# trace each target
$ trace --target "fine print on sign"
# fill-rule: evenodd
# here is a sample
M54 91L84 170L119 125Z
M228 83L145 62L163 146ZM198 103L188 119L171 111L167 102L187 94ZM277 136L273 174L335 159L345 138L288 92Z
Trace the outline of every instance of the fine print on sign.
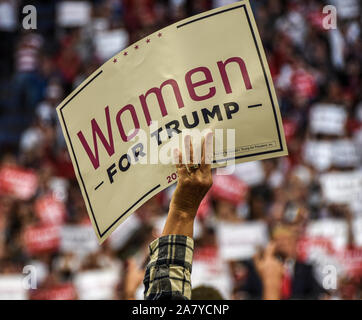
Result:
M287 155L287 149L277 100L265 55L248 0L237 3L194 16L165 28L139 41L116 55L97 70L57 107L57 111L86 205L99 241L103 242L118 225L153 196L177 181L175 166L172 162L172 150L179 146L186 131L199 132L199 138L207 129L214 131L215 141L213 167Z

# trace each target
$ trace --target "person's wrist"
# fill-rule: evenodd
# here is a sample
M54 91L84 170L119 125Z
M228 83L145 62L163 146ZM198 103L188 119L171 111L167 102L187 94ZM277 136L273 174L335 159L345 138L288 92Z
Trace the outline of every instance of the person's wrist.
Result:
M275 276L271 275L266 276L262 277L263 286L266 288L273 290L274 289L278 290L279 289L281 285L281 281Z
M171 206L169 212L166 222L165 226L162 233L163 236L167 235L176 234L183 235L187 236L191 238L193 237L193 230L194 220L197 212L190 212L190 209L185 210L184 208L180 209L175 207L176 206Z
M173 216L179 220L184 222L193 221L195 218L197 212L197 208L195 207L189 207L187 208L183 207L179 207L174 205L173 207L172 205L171 211L170 211Z
M270 277L264 277L262 281L263 283L263 298L269 300L269 299L273 300L277 300L280 299L281 282L276 278L272 276L268 276Z
M202 200L196 199L189 200L189 197L180 197L177 195L175 195L171 202L170 207L175 216L183 220L193 220L195 217L200 204Z

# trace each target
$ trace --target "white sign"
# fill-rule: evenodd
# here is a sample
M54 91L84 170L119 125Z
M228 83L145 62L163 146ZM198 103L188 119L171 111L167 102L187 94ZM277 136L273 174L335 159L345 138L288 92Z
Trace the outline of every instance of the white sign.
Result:
M205 251L199 256L195 250L193 263L192 267L191 280L193 289L199 286L210 286L217 289L220 292L224 299L230 299L232 291L232 283L230 270L226 262L222 260L218 251L211 248L201 251Z
M306 162L314 167L317 171L324 171L330 168L332 161L332 147L331 142L327 141L323 141L307 140L304 147L303 155Z
M337 7L338 17L342 18L343 19L350 19L357 18L359 17L360 7L360 1L358 0L330 0L330 3L336 6Z
M27 292L23 284L24 275L20 274L10 274L8 275L0 275L0 300L26 300L27 298Z
M116 30L106 31L97 32L95 39L95 43L97 55L104 61L110 58L118 52L125 48L128 44L129 39L127 31L123 29Z
M264 247L268 241L267 225L262 222L253 222L233 223L219 222L217 225L217 234L221 257L226 260L245 260L251 258L255 254L258 247Z
M91 3L84 1L63 1L58 4L56 9L57 17L57 22L59 26L64 27L76 27L83 26L89 23L91 19Z
M345 220L341 219L325 218L327 219L323 219L316 221L310 222L307 227L306 234L307 237L318 237L325 238L330 240L335 250L340 250L345 248L347 244L348 238L348 228L347 224Z
M352 224L354 238L354 242L357 247L362 247L362 216L359 217L355 219L354 220Z
M132 215L110 235L109 239L112 249L117 250L122 248L130 238L134 232L142 226L142 221L136 216L138 215Z
M116 289L120 279L119 271L115 268L116 269L104 269L88 271L81 272L77 274L74 281L78 295L80 300L110 300L115 299Z
M332 162L335 167L343 168L348 167L353 167L357 166L360 162L360 158L356 148L356 146L352 140L348 139L342 139L340 140L334 141L332 145Z
M336 172L326 173L320 176L320 181L324 198L329 203L346 204L354 202L362 199L362 172L358 171L350 171L346 172Z
M254 161L250 162L242 163L236 165L234 175L247 184L247 185L252 186L258 185L263 183L265 176L264 170L261 161Z
M318 104L314 105L310 111L310 129L313 134L340 135L338 136L342 136L345 132L345 126L347 118L347 113L345 109L341 106L336 105L332 104Z
M138 41L110 59L91 75L57 107L57 112L90 218L100 242L104 241L111 233L145 202L177 181L177 175L171 151L177 147L181 148L181 138L189 130L198 131L200 137L208 130L214 131L215 145L212 167L284 156L288 154L278 102L266 59L251 8L248 0L204 13L173 24Z
M61 243L60 247L63 252L70 252L75 253L81 255L85 255L89 253L96 252L99 248L98 241L96 236L91 225L66 225L61 228Z

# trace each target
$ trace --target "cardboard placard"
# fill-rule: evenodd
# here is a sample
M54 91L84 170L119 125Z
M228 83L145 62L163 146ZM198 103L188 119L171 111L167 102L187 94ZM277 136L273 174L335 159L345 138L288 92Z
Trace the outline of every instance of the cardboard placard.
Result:
M69 252L74 253L80 255L85 255L94 252L96 252L99 248L96 236L95 237L91 224L87 225L66 225L61 228L60 233L60 250L64 252Z
M355 245L362 248L362 218L361 216L356 218L353 221L352 227L353 229L354 241Z
M304 158L306 162L310 164L319 171L324 171L328 169L332 166L339 168L343 168L354 167L358 165L360 160L360 155L357 149L357 143L350 139L337 139L335 140L307 140L304 146Z
M77 27L85 25L91 21L91 12L92 8L90 3L86 1L63 1L57 4L56 13L57 24L62 27Z
M353 140L349 139L340 139L332 143L332 160L333 166L340 168L355 167L359 165L360 161L360 157L355 144Z
M304 146L303 152L303 156L306 162L310 164L319 171L324 171L330 168L332 164L332 145L330 141L307 140Z
M21 167L13 166L3 166L0 170L0 194L4 194L11 195L21 200L29 200L35 193L37 189L38 185L38 179L35 173L31 170L25 169Z
M109 243L112 248L112 249L117 250L121 249L138 229L142 227L142 222L140 218L139 219L137 215L131 215L125 222L110 235L109 239Z
M201 131L205 129L235 129L235 144L231 147L225 144L218 154L215 150L214 167L227 165L225 161L235 159L236 163L282 156L288 154L278 104L268 66L252 12L248 1L242 1L232 5L213 10L184 20L163 29L132 45L105 63L58 106L57 111L90 217L99 240L103 242L114 229L139 207L153 196L177 181L170 151L179 144L182 129L195 127ZM229 150L232 156L224 153Z
M216 199L222 199L230 202L237 206L245 201L245 197L248 190L248 187L243 181L232 175L214 175L213 179L213 183L212 187L210 191L212 196Z
M25 230L23 237L26 250L29 254L35 254L33 255L40 254L46 252L54 252L58 250L60 239L59 235L60 229L58 226L49 226L35 225L33 226L28 226Z
M7 274L3 275L0 275L0 300L26 300L27 298L27 290L25 289L24 282L24 275L22 274Z
M74 285L71 283L66 283L64 284L60 284L52 286L53 287L38 289L33 291L30 296L30 300L76 300L77 298L77 294Z
M192 287L195 288L199 286L210 286L218 289L222 295L224 299L230 299L232 291L232 281L230 269L226 261L221 258L220 252L217 248L209 246L211 247L202 247L195 250L194 254L191 277Z
M347 119L347 112L343 107L338 105L321 103L315 105L311 108L309 117L310 129L313 134L318 134L335 135L342 136L345 132L345 127Z
M115 299L116 293L116 286L118 285L120 278L120 274L119 269L116 268L112 269L104 269L92 270L81 272L77 274L74 280L75 286L80 300L108 300Z
M129 40L127 31L123 29L119 29L117 30L110 30L105 31L97 32L95 39L95 43L97 55L104 61L107 60L115 54L124 48L125 48Z
M351 277L360 277L362 274L362 247L356 247L351 248L347 247L341 247L337 250L333 244L333 241L329 238L317 236L308 236L299 240L297 248L298 257L301 261L308 262L314 265L317 278L322 284L326 272L323 270L325 266L332 266L336 268L338 276L342 276L347 275Z
M329 203L345 204L349 204L357 201L361 201L362 197L362 171L345 171L343 172L334 172L322 174L320 177L320 181L322 189L323 196L325 200Z
M253 162L248 162L236 165L234 174L240 179L250 186L255 186L263 183L265 178L265 175L263 167L261 162L259 161L251 161Z
M64 223L66 216L66 209L64 203L55 198L51 193L50 195L45 195L37 199L34 206L35 212L37 216L40 220L42 224L49 225L61 225Z
M306 237L317 237L327 239L331 242L332 250L338 250L345 249L347 245L348 237L348 227L346 221L342 219L327 218L314 221L309 223L306 230Z
M268 241L268 233L266 224L262 222L245 222L237 224L233 223L219 222L217 226L217 234L221 257L226 260L245 260L253 257L258 247L264 248Z

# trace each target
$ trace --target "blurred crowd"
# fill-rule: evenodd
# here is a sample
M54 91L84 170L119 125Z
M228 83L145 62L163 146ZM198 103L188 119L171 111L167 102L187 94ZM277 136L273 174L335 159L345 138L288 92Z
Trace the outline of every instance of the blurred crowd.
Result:
M358 0L250 0L252 6L277 92L290 156L237 165L232 175L214 176L214 185L200 207L195 227L195 251L192 277L193 287L212 286L226 299L262 299L266 281L271 280L281 287L283 299L360 299L362 295L362 164L362 3ZM0 299L125 299L142 298L143 291L142 282L150 242L160 235L174 187L162 192L145 204L123 224L100 247L92 229L55 111L56 106L105 61L130 44L178 20L233 2L229 0L106 0L82 1L34 1L0 0ZM29 3L37 8L37 30L24 30L22 8ZM337 28L326 29L324 6L332 4L337 10Z

